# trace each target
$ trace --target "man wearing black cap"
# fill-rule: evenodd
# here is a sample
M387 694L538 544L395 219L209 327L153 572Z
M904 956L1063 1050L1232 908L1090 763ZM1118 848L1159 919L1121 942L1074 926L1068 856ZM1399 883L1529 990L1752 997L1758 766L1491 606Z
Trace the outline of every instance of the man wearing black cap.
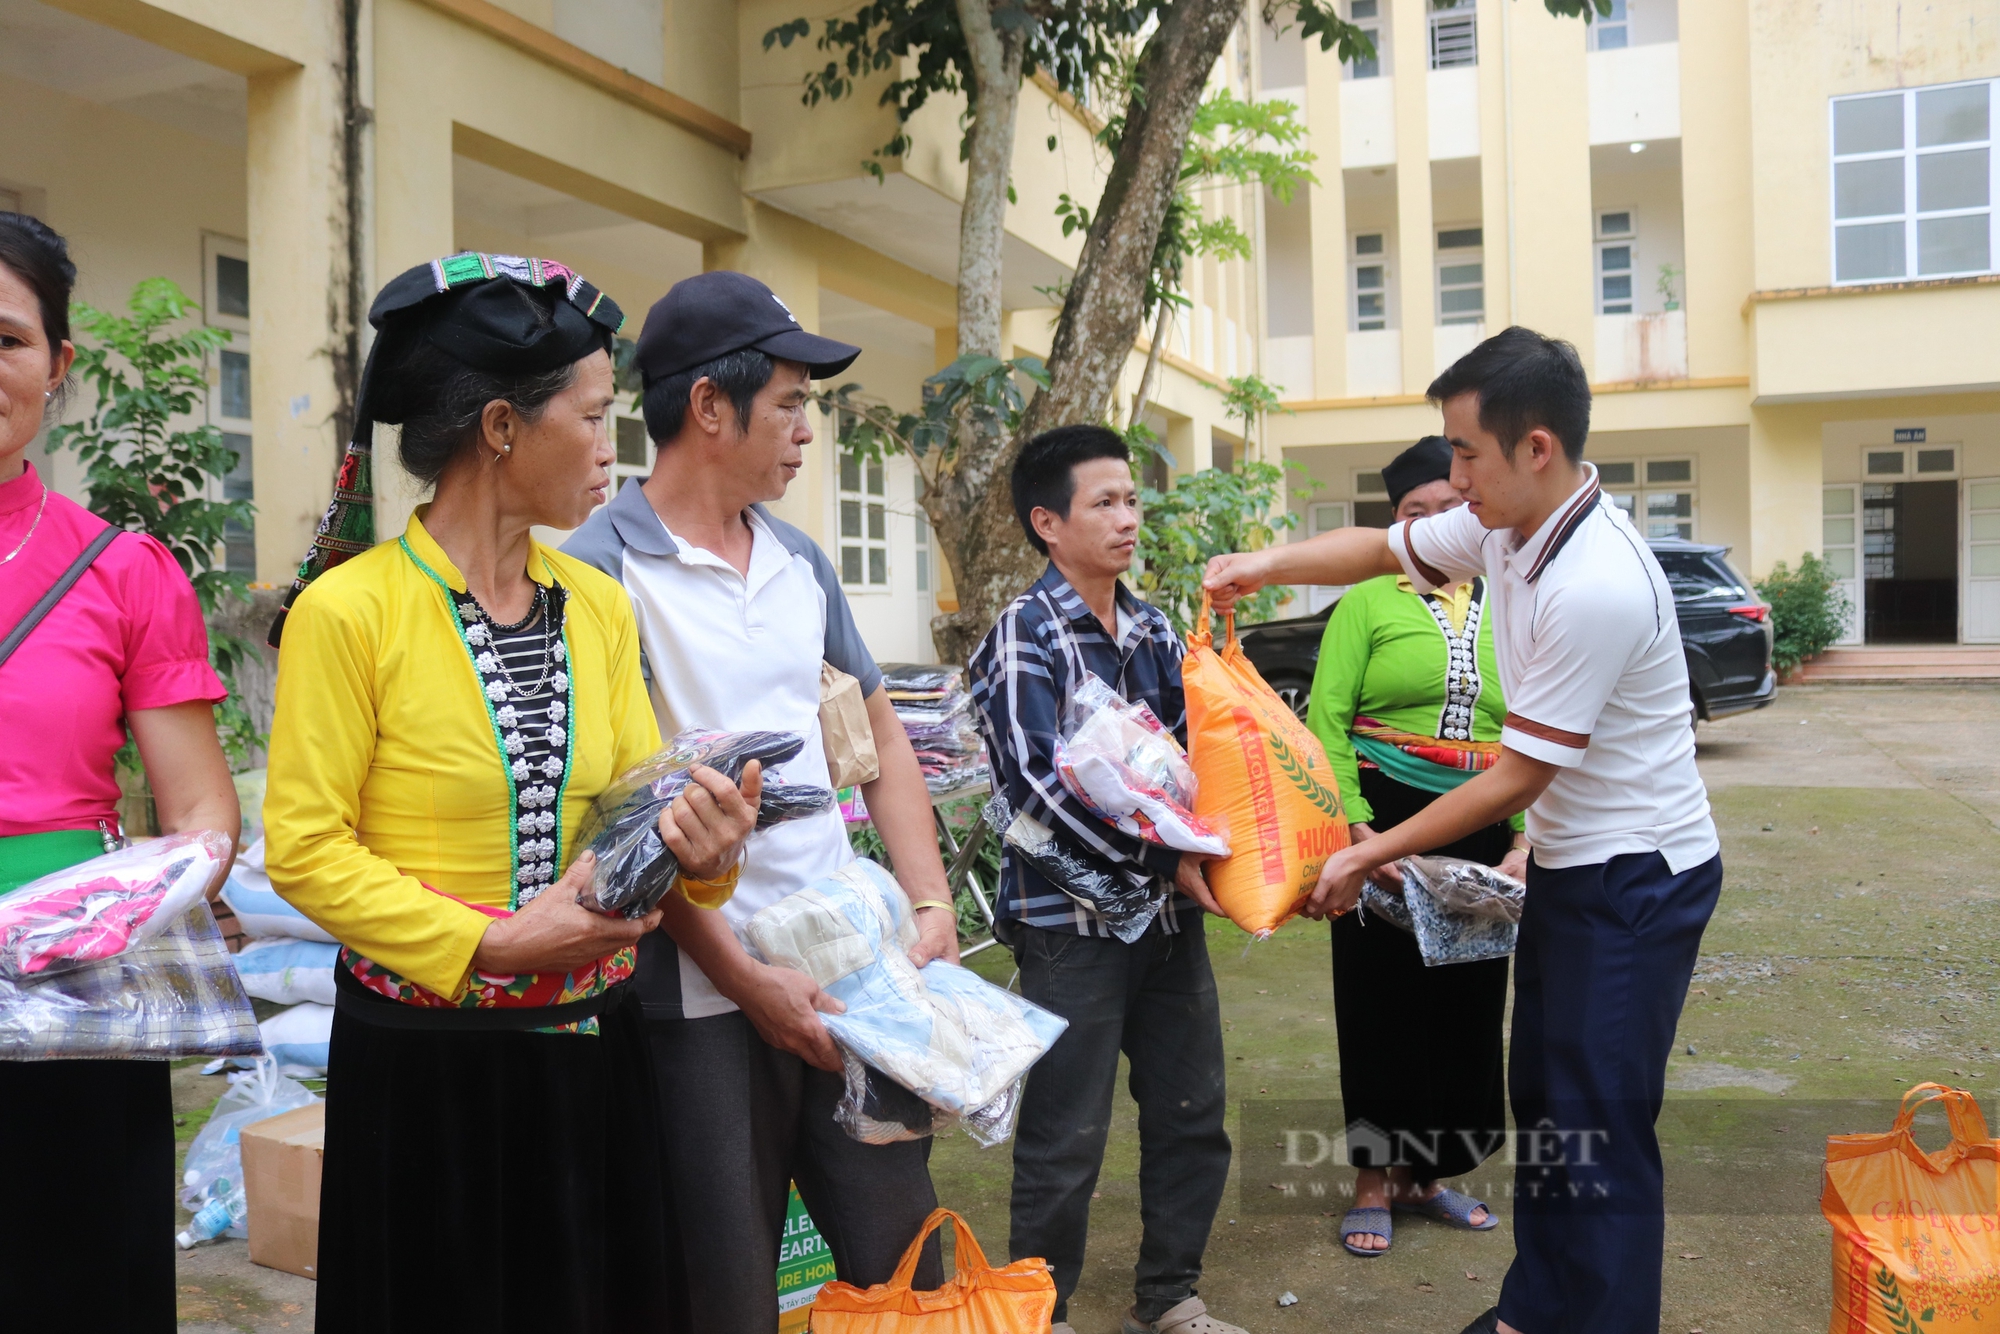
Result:
M822 662L859 679L880 761L880 776L861 788L922 932L913 959L957 958L956 927L922 775L826 555L807 535L764 510L783 495L813 441L809 382L845 369L861 349L806 332L767 286L742 273L714 271L680 282L650 310L638 345L645 421L659 452L651 477L626 487L564 546L623 582L632 602L662 736L692 727L800 732L808 744L774 775L790 782L829 785L818 720ZM929 1139L872 1147L849 1138L832 1117L843 1088L839 1055L816 1011L835 1007L804 974L765 965L748 955L735 933L759 910L839 869L853 857L838 810L774 826L752 841L733 894L720 911L705 911L669 895L663 930L642 941L637 981L654 1044L671 1181L685 1239L697 1329L775 1334L780 1311L775 1282L790 1182L795 1182L844 1280L863 1286L886 1281L936 1200L927 1170ZM915 1280L921 1289L943 1282L934 1238Z

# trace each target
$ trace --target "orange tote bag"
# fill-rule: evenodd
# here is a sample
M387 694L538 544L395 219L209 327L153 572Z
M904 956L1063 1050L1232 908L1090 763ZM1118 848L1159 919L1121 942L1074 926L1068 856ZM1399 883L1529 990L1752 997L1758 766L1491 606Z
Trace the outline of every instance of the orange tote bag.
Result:
M1044 1259L1026 1258L999 1269L992 1269L968 1226L956 1213L940 1207L928 1217L889 1281L863 1290L838 1280L824 1285L811 1307L811 1334L1048 1334L1056 1297L1051 1269ZM936 1291L914 1291L911 1283L926 1238L948 1218L955 1228L955 1274Z
M1190 762L1197 776L1195 815L1225 828L1232 855L1203 867L1219 905L1238 926L1263 939L1298 912L1330 855L1349 846L1350 838L1335 779L1321 743L1259 675L1237 640L1233 612L1225 613L1225 644L1219 652L1212 645L1209 599L1204 595L1196 631L1188 636L1183 672Z
M1821 1209L1833 1228L1831 1334L1990 1334L2000 1322L2000 1211L1996 1207L1996 1166L2000 1152L1971 1093L1934 1083L1912 1086L1890 1132L1829 1136ZM1916 1107L1932 1099L1945 1103L1953 1140L1934 1154L1925 1152L1910 1130Z

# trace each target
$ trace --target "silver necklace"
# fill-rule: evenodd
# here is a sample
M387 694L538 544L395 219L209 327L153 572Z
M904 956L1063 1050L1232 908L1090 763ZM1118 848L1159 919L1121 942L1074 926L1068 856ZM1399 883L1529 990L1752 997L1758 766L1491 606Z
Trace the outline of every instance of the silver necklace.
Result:
M0 559L0 565L10 562L22 551L35 532L44 513L49 492L48 486L44 482L35 516L27 532L15 548Z
M548 614L546 589L538 585L529 615L511 626L498 623L476 598L468 594L470 606L461 610L472 613L466 619L482 626L485 630L483 647L492 657L500 675L515 698L526 699L539 695L547 684L557 659L552 632L554 619ZM531 689L524 689L514 677L497 642L502 635L518 633L534 620L538 612L543 616L543 645L540 674Z

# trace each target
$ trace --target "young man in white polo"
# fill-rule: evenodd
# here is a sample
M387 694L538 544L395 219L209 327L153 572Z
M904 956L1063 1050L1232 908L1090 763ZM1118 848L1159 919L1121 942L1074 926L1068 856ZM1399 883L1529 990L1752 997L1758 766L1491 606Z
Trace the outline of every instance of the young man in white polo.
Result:
M1309 905L1313 916L1351 911L1369 874L1400 857L1438 846L1525 809L1534 850L1517 950L1509 1088L1521 1142L1514 1203L1517 1253L1495 1306L1465 1334L1655 1334L1659 1326L1664 1214L1662 1168L1655 1130L1669 1052L1703 932L1722 886L1720 849L1695 761L1689 685L1671 591L1658 563L1582 457L1591 405L1587 379L1572 346L1516 326L1486 340L1431 384L1454 455L1451 480L1466 505L1382 530L1355 528L1210 562L1204 583L1224 603L1270 584L1352 584L1380 574L1405 573L1421 591L1482 575L1493 589L1499 665L1509 707L1499 763L1409 820L1330 859Z
M680 282L649 311L637 348L646 425L658 451L651 477L625 485L563 548L622 581L632 600L652 702L665 738L689 727L800 732L807 745L774 776L824 787L830 780L817 718L823 660L860 679L882 770L862 791L922 934L913 959L957 958L956 927L924 779L826 554L805 534L763 508L783 496L812 442L810 380L842 371L861 349L804 331L768 287L745 274L714 270ZM733 1334L777 1334L776 1270L789 1186L794 1180L844 1280L862 1286L885 1282L936 1201L928 1171L929 1139L877 1146L851 1140L832 1117L844 1085L838 1053L817 1012L832 1005L807 976L753 959L736 934L756 911L838 870L854 857L837 809L764 830L750 841L733 897L716 912L667 896L662 930L642 940L635 983L649 1024L673 1202L682 1235L695 1329ZM916 1274L920 1288L942 1282L935 1238Z

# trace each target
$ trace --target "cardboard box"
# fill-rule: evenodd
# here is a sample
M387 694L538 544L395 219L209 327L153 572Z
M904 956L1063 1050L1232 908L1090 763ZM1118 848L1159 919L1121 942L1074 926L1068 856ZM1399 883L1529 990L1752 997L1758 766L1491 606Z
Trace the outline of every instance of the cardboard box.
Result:
M240 1135L242 1162L248 1205L249 1259L258 1264L315 1279L324 1131L325 1103L321 1102L245 1126Z

